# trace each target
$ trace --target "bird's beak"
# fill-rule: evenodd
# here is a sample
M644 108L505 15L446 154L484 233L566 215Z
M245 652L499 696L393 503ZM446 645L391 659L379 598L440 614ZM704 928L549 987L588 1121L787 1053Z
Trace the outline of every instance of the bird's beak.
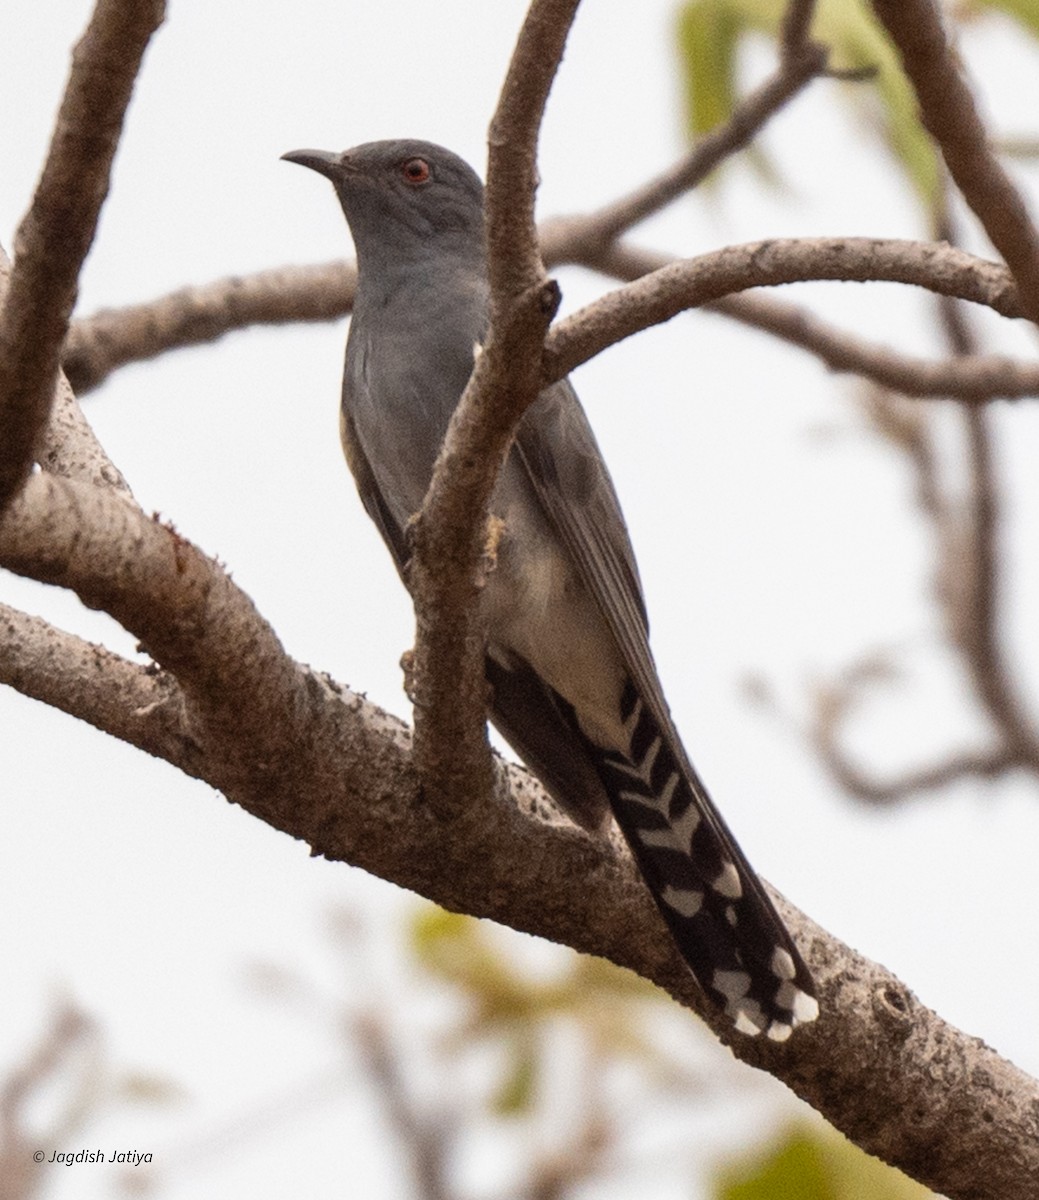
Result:
M342 168L342 156L335 153L313 149L301 149L288 152L282 155L282 159L311 169L331 179L335 178Z

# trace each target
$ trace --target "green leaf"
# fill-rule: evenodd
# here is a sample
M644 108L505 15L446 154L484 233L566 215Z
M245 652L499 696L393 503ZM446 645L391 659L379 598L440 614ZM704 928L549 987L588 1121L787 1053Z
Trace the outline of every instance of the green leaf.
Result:
M532 1039L528 1036L513 1037L509 1050L507 1070L492 1100L492 1110L502 1117L516 1117L528 1113L533 1109L539 1075L538 1060Z
M830 1186L829 1175L819 1144L805 1133L795 1133L761 1160L751 1164L729 1169L720 1179L716 1193L717 1200L836 1200L836 1194Z
M866 0L818 0L811 35L830 49L830 67L843 70L876 69L873 81L849 83L842 89L846 98L860 106L869 101L879 133L930 213L938 202L941 177L937 152L918 119L915 95L901 68L899 56ZM784 0L689 0L680 11L677 34L685 93L685 123L697 137L730 117L738 97L738 52L741 40L752 33L776 39L786 7ZM1006 4L1030 10L1039 9L1039 0L1002 0Z
M978 9L988 9L1002 13L1008 16L1034 35L1039 37L1039 0L974 0Z
M767 1152L729 1165L718 1174L714 1195L715 1200L864 1200L929 1200L933 1194L895 1169L866 1154L838 1134L821 1126L796 1126Z
M728 119L734 107L736 94L736 51L742 25L730 0L691 0L680 12L677 25L678 46L683 68L686 126L693 137L700 136Z

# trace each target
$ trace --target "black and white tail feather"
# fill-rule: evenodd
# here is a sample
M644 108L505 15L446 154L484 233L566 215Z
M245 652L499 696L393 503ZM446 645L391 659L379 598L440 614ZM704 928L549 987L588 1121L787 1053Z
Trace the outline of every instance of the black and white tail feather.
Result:
M819 1012L811 976L778 915L684 754L673 730L662 725L629 682L622 698L622 716L630 750L626 757L588 745L619 824L678 947L698 982L728 1014L740 1032L784 1042L798 1025L813 1021Z

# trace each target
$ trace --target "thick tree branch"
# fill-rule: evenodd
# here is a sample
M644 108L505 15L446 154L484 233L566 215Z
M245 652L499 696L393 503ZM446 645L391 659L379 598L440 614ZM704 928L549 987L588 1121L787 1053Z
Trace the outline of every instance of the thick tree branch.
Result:
M38 618L0 603L0 683L86 722L148 753L171 762L191 776L199 775L199 751L192 739L187 721L184 697L174 677L155 667L132 663L100 645L89 643Z
M73 54L73 64L44 169L31 206L16 235L14 265L0 321L0 427L5 432L0 447L0 512L29 475L49 412L59 371L61 349L77 294L79 271L94 237L98 216L109 186L109 176L126 109L145 48L164 15L164 0L98 0L91 22Z
M38 449L38 457L41 468L50 473L113 489L129 501L134 501L128 483L104 450L84 415L64 373L60 371L50 418L43 431Z
M327 858L350 862L453 909L491 918L610 959L649 978L704 1017L740 1058L781 1078L854 1141L954 1200L999 1200L1025 1194L1039 1173L1039 1086L985 1046L941 1021L883 969L849 950L782 901L778 901L821 986L822 1019L782 1048L739 1037L702 1003L623 847L581 832L556 815L537 785L517 767L498 773L511 794L480 821L442 823L423 801L405 728L367 702L292 663L308 702L291 731L293 749L274 785L259 767L252 777L224 770L223 759L240 760L247 752L262 765L284 752L280 729L219 729L206 734L194 762L202 776L256 816L306 842ZM217 671L227 703L243 713L266 700L255 695L255 681L225 659ZM178 765L180 743L172 739L157 751ZM179 606L167 603L166 619L173 619Z
M178 735L193 738L204 754L209 741L231 731L240 750L219 768L229 788L237 777L253 783L276 780L280 762L295 753L300 714L306 710L306 694L297 667L287 659L272 631L221 568L165 524L149 518L114 492L46 474L33 475L0 521L0 565L42 581L71 589L90 607L104 609L141 640L145 650L179 680L185 701L186 723L177 720ZM254 738L266 745L270 758L256 757L249 744ZM81 646L72 656L83 664L91 649Z
M556 815L540 790L520 769L497 770L497 802L474 805L475 818L444 823L425 803L413 765L408 734L397 721L288 659L267 626L218 566L172 531L144 516L109 491L46 475L33 476L0 523L0 562L25 574L72 588L122 621L179 680L184 703L164 697L173 734L153 737L147 748L206 780L261 819L308 842L316 853L355 864L454 909L488 917L611 959L648 977L699 1012L703 1003L622 846L581 832ZM823 1017L784 1048L740 1037L712 1011L703 1015L739 1057L782 1078L856 1142L954 1199L1022 1195L1039 1171L1039 1089L1035 1083L918 1004L898 981L831 938L779 898L778 902L820 985ZM143 743L128 713L111 717L86 686L69 682L61 707ZM153 693L131 666L115 661L104 703L125 689L128 709ZM31 692L38 691L47 649L27 651L34 664L20 675L8 665L5 676ZM80 643L70 650L88 672L93 649Z
M490 131L486 204L488 273L490 282L490 329L470 380L449 425L426 498L411 530L413 554L408 581L416 613L416 643L413 661L416 760L429 801L440 814L457 816L473 792L489 794L493 781L486 731L485 638L479 618L480 567L485 555L494 556L493 537L486 520L490 496L519 418L540 392L540 350L558 303L558 289L546 282L538 251L533 215L537 136L547 97L577 5L577 0L533 0L517 42Z
M873 0L873 7L900 52L904 69L916 92L923 124L939 145L952 178L1008 266L1018 288L1020 309L1029 319L1039 323L1039 235L1021 195L993 153L971 91L963 75L960 64L946 37L940 10L933 0Z

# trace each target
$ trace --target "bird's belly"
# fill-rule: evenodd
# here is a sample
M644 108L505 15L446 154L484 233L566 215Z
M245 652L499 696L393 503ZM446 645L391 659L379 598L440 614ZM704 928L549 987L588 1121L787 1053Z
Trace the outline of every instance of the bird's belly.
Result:
M538 536L542 531L511 527L507 517L495 567L487 578L483 599L490 653L505 667L514 655L522 659L573 708L584 733L598 746L626 751L628 742L620 720L620 701L626 675L618 648L602 615L561 545L555 539Z

